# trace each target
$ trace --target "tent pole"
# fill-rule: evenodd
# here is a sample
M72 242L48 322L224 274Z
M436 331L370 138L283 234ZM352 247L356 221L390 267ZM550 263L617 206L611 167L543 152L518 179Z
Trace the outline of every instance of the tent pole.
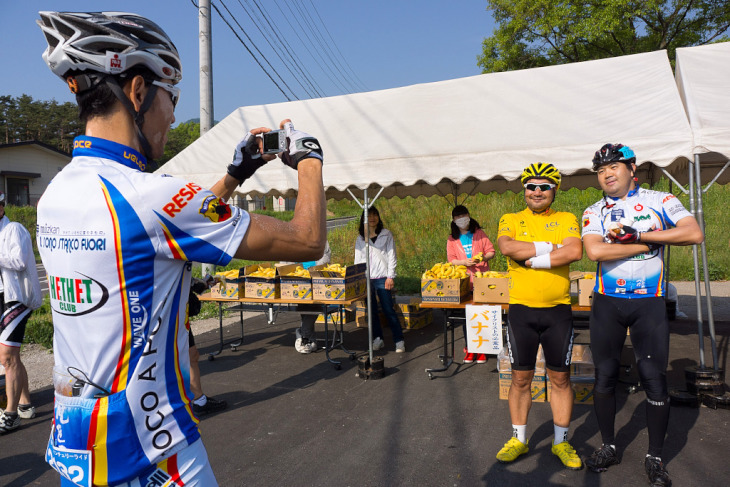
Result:
M670 281L669 277L670 271L670 260L671 246L667 245L665 248L664 258L665 264L665 290L666 288L665 303L668 295ZM673 184L671 179L669 182L669 193L673 193ZM677 302L674 304L678 307L678 303L679 299L677 295Z
M705 240L704 239L700 245L705 287L709 331L713 361L713 367L717 372L718 368L718 361L716 340L714 322L710 281ZM705 234L705 227L703 209L700 158L700 154L695 154L695 165L694 169L696 174L697 210L697 219L703 234Z
M369 246L370 238L369 234L368 215L369 210L373 203L380 195L385 188L381 188L380 190L372 201L368 200L367 187L363 192L363 204L360 204L357 198L348 188L347 190L353 199L363 210L363 228L365 244L366 266L366 302L368 322L369 354L370 364L373 364L372 331L372 313L370 273L370 259Z
M367 306L368 328L369 354L369 364L373 363L373 352L372 319L372 306L371 293L370 270L370 260L369 245L370 240L369 227L369 212L370 204L368 200L368 194L367 189L364 190L363 207L363 228L365 244L366 270L366 298Z
M696 316L698 329L699 349L699 363L700 369L705 369L703 323L701 296L698 257L698 249L695 243L692 248L693 256L696 304ZM695 196L696 190L694 165L696 162L690 162L689 175L689 195L690 211L697 219L697 214L695 206Z

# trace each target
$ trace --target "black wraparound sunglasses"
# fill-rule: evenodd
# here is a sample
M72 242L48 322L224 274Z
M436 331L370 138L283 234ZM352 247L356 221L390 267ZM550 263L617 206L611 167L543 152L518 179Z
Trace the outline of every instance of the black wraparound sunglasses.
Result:
M543 192L547 191L556 187L556 185L551 183L543 183L539 184L533 183L525 183L524 188L530 191L535 191L539 188Z

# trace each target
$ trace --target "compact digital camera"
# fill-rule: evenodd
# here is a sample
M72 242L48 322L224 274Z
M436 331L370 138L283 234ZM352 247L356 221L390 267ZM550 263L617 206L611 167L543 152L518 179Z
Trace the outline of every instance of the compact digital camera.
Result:
M284 130L275 130L263 134L263 154L274 154L282 152L286 150L286 135Z

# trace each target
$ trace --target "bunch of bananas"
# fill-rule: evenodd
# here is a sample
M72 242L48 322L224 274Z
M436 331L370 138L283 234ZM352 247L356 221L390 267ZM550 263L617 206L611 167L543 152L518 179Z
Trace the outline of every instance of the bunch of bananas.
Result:
M477 278L506 278L509 276L508 275L495 271L486 271L484 272L478 271L473 274Z
M472 258L475 262L479 263L483 261L483 252L479 252L479 253L472 257Z
M346 267L341 265L342 264L330 264L321 269L322 271L335 272L344 277L346 272Z
M221 280L227 279L229 280L238 279L239 277L239 270L237 269L233 269L226 271L218 272L217 271L216 276L220 276Z
M275 278L276 274L276 269L272 267L263 267L259 266L257 270L249 274L249 276L254 277L261 277L270 279Z
M595 279L595 275L593 274L586 274L582 277L585 279Z
M425 271L422 276L422 279L462 279L467 277L467 267L462 265L454 266L448 262L444 263L437 263L430 269Z
M309 278L311 277L309 271L301 266L297 266L294 271L289 272L286 276L292 276Z

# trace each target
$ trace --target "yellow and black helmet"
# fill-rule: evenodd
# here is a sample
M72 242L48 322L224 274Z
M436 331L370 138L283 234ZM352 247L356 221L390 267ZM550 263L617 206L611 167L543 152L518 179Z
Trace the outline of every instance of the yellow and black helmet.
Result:
M556 167L549 163L537 162L530 165L524 169L520 178L522 186L530 179L537 178L550 180L557 185L556 190L560 189L561 181L561 177L560 173Z

